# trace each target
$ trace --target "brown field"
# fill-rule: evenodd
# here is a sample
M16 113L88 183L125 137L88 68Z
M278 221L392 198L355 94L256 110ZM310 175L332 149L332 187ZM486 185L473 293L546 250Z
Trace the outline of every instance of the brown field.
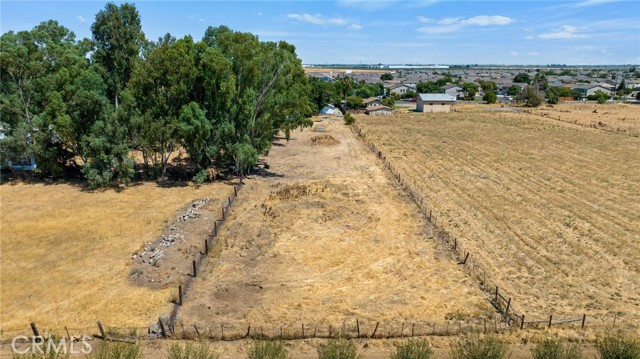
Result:
M425 207L432 210L438 227L450 231L470 255L480 277L486 274L487 282L497 285L513 300L515 306L531 320L550 318L575 318L587 313L588 323L611 325L615 317L618 324L637 328L640 321L640 138L577 126L524 113L488 112L485 106L458 107L458 112L443 114L402 114L391 117L358 116L358 124L365 134L365 141L375 144L385 155L404 182L424 199ZM598 107L598 112L614 112L620 105ZM573 110L586 116L593 110L590 106ZM632 111L632 107L620 106L620 114ZM585 121L598 120L595 114ZM557 109L573 108L568 105Z
M29 332L29 322L34 321L42 331L48 329L62 335L65 325L72 332L86 332L87 327L96 331L95 321L100 320L107 326L145 328L160 315L170 311L170 290L154 290L136 285L129 279L132 254L140 251L142 244L156 239L166 225L176 214L176 210L196 198L226 196L230 187L221 183L206 185L196 189L192 186L163 188L151 182L130 187L121 192L111 190L89 192L73 185L7 184L0 186L1 210L0 335L6 337Z
M248 326L267 335L278 335L282 326L284 335L299 335L303 322L309 336L317 326L318 334L328 335L328 326L332 324L334 335L339 329L354 333L355 320L359 319L363 332L371 333L376 322L382 323L379 332L398 334L404 321L405 333L409 333L409 323L419 323L416 329L423 333L432 330L431 323L436 323L443 332L446 315L464 319L493 317L493 311L478 285L464 273L449 251L429 236L424 218L406 194L388 175L374 156L354 135L340 117L317 119L315 128L324 127L324 133L309 129L293 132L291 142L278 141L267 159L271 173L248 180L219 239L226 244L220 257L210 260L197 278L178 315L178 320L190 330L195 323L204 331L220 337L223 323L226 337L246 332Z
M542 107L526 110L531 114L565 122L598 129L613 132L617 132L636 137L640 137L640 105L634 104L609 103L604 104L562 103L557 105Z

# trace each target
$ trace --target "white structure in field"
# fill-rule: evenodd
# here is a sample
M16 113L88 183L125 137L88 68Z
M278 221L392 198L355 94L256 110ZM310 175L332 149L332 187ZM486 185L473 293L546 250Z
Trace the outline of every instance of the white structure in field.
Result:
M416 112L450 112L450 106L456 102L456 98L446 94L419 94L417 101Z

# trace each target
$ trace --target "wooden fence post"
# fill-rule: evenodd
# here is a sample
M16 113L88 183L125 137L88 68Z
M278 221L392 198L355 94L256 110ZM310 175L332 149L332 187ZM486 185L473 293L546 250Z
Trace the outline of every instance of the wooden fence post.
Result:
M159 317L158 320L159 325L161 330L161 335L162 333L163 338L167 338L167 335L162 318Z
M525 319L525 315L523 314L521 318L521 324L520 329L522 330L524 327Z
M510 308L510 305L511 299L509 296L507 303L507 307L506 308L505 313L508 317L508 312Z
M217 236L218 231L217 226L217 220L214 220L214 236Z
M378 328L379 324L379 322L377 322L373 332L371 336L371 338L374 338Z
M403 337L404 327L404 322L402 322L401 328L401 332L400 337Z
M586 314L583 314L582 322L581 325L581 329L584 329L585 324L586 320Z
M429 222L431 222L432 218L432 210L429 210Z
M414 333L415 323L412 323L411 336L412 337L414 337Z
M499 306L498 299L498 286L496 286L495 293L495 300L494 300L497 305Z
M221 207L222 220L223 222L226 218L225 219L225 214L224 207Z
M357 337L360 338L360 330L359 321L360 320L356 319L356 325L357 333Z
M40 336L40 335L35 323L33 322L31 322L30 325L31 328L35 338L39 338Z
M304 323L302 323L302 337L304 340L305 336L305 332Z
M97 321L97 323L101 336L103 340L106 340L107 338L102 325L100 321Z
M234 184L233 189L234 187L234 195L237 199L237 188Z
M180 284L178 287L178 304L182 306L183 304L183 296L182 287Z
M193 273L193 277L195 278L197 274L196 262L194 259L192 262Z
M228 205L231 206L231 197L228 197Z
M206 238L204 241L205 255L208 255L209 251L208 241Z
M552 315L550 315L548 326L550 328L552 325Z

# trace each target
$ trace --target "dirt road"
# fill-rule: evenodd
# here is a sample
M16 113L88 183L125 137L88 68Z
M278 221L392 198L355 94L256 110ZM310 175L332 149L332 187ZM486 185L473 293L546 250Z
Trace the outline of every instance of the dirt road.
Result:
M379 162L343 123L342 118L317 118L313 128L294 132L290 141L278 140L267 159L270 167L266 173L248 179L228 224L219 235L225 246L219 257L208 261L202 275L197 278L177 319L190 329L194 324L216 336L221 335L222 324L226 335L244 333L250 325L254 333L299 335L303 323L309 336L313 330L326 335L329 330L354 332L356 317L363 332L373 331L376 322L380 322L380 333L400 333L404 321L405 334L414 322L416 333L433 331L433 323L444 329L445 317L467 320L494 315L476 282L464 275L448 251L428 236L424 221L414 204L384 171Z

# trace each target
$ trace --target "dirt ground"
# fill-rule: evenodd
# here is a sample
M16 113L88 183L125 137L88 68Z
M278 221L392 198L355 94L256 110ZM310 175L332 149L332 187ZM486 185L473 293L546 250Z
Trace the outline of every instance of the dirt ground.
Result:
M439 325L436 330L444 330L445 316L467 320L486 317L493 318L493 312L484 294L476 283L464 274L449 252L428 236L424 220L406 194L387 174L378 161L343 123L342 117L316 118L315 128L293 133L291 141L277 140L267 160L270 171L246 180L244 189L219 239L226 244L221 256L210 260L188 294L178 316L179 322L190 328L195 324L213 336L244 334L250 324L254 332L277 336L282 329L284 336L299 335L304 323L307 336L317 329L318 335L338 331L355 332L357 318L362 332L372 332L376 322L380 322L379 333L408 332L410 323L415 323L415 334L433 330L433 324Z
M459 111L445 114L423 114L417 113L375 118L358 115L358 124L366 133L366 141L374 143L383 151L403 178L421 193L432 210L438 226L451 232L469 251L474 262L479 263L487 278L505 291L515 306L531 320L554 318L576 318L586 313L588 326L628 325L637 332L640 321L640 149L639 138L512 111L487 112L485 106L456 106ZM600 112L608 112L611 107L598 107L598 114L591 114L592 107L575 109L590 114L590 121L598 121Z

